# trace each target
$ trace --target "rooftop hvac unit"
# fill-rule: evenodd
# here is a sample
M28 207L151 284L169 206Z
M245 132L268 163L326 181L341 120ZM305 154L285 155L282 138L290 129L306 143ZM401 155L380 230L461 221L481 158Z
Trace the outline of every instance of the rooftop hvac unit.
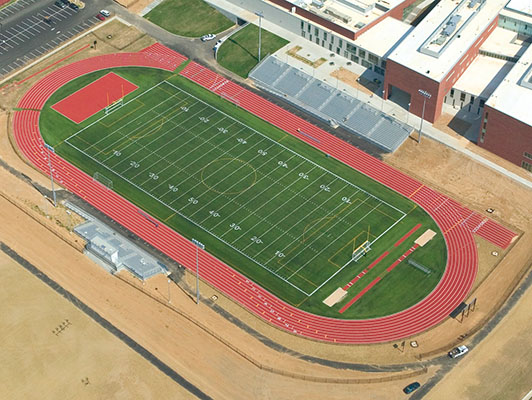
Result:
M456 29L457 25L461 18L461 16L459 15L453 15L450 19L443 31L442 34L445 36L450 36Z
M339 19L345 23L347 24L347 23L351 22L352 18L349 16L331 7L329 7L323 12L335 18Z

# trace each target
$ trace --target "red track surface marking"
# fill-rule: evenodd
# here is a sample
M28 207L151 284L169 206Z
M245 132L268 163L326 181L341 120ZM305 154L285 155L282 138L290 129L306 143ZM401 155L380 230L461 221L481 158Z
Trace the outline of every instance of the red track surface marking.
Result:
M439 284L424 300L406 310L386 317L364 320L345 320L314 315L290 306L203 250L199 252L201 278L220 290L259 317L288 332L318 340L340 343L369 343L386 342L414 335L439 323L465 298L475 278L477 265L477 251L473 236L473 232L505 246L515 237L514 233L477 214L467 218L471 212L447 197L425 186L411 198L430 214L444 231L458 221L463 221L456 228L444 235L448 251L447 267ZM319 136L321 146L330 154L407 197L422 184L299 118L232 83L195 63L191 63L184 71L184 75L206 87L215 84L219 95L234 98L244 108L279 126L284 126L287 131L305 140L304 136L296 134L296 129L302 127L306 133ZM26 158L44 173L48 173L48 160L38 128L40 112L33 110L42 108L48 98L65 83L84 74L101 69L124 66L144 66L171 70L185 59L181 56L165 55L162 49L155 49L156 53L124 53L94 57L65 66L47 75L33 86L19 102L18 107L29 109L14 112L13 125L15 142ZM56 154L50 153L54 176L59 184L76 194L161 251L190 269L195 269L196 246L157 220L157 226L139 214L139 208L103 186Z
M54 66L71 57L75 55L84 50L90 46L90 44L88 44L70 54L42 69L38 71L26 78L18 82L16 82L16 85L19 85L28 80L38 75Z
M406 234L399 240L394 244L394 247L397 247L405 240L410 236L417 230L421 227L421 224L418 224L415 226Z
M79 124L81 122L108 106L117 100L132 92L139 87L112 72L111 72L73 93L52 106L52 108L63 115L67 118Z
M415 251L419 246L416 244L415 244L408 250L398 259L391 265L386 269L389 273L391 271L399 264L409 255Z
M343 313L353 304L358 300L367 292L378 282L381 280L381 277L377 277L377 278L373 280L373 281L354 297L345 305L341 308L339 312Z
M343 288L343 290L347 290L352 286L370 270L389 254L389 253L390 252L386 251L382 254L375 260L365 269L346 285Z

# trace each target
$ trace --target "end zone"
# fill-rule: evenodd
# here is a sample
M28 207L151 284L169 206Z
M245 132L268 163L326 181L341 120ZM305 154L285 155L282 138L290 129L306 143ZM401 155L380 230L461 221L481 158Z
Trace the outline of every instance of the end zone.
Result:
M52 106L53 109L72 121L78 124L130 93L139 88L129 81L112 72L111 72L78 90L67 97L61 100Z

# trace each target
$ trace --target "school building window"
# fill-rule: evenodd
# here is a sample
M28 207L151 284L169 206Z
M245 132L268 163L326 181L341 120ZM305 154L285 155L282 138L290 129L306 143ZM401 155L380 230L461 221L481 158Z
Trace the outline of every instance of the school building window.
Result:
M372 63L376 65L378 65L378 57L376 55L369 53L368 54L368 60Z
M525 161L522 161L522 167L529 171L530 172L532 172L532 164Z

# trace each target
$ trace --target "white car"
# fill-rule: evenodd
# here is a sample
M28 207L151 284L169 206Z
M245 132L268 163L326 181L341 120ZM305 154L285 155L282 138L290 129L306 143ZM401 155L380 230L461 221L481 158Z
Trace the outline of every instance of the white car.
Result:
M469 350L466 345L462 345L455 348L448 353L449 357L454 358L452 359L457 358L467 353Z
M216 35L214 34L207 34L203 36L202 35L201 40L204 42L212 40L216 38Z
M223 42L221 39L219 40L218 40L213 48L214 51L216 52Z
M110 12L108 10L102 9L101 11L100 9L100 14L101 14L106 17L109 17L110 16Z

